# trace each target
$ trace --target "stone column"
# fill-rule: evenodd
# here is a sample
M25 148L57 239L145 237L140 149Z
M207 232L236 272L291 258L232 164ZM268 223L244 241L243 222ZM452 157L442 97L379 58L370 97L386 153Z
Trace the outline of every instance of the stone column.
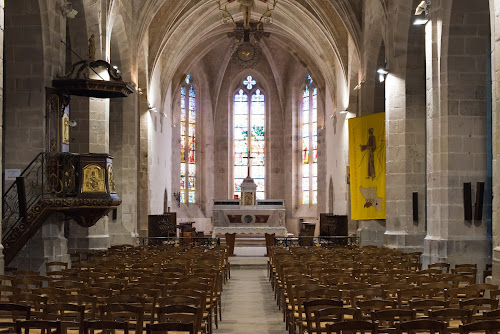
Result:
M423 251L423 242L425 235L425 95L425 73L424 26L412 26L412 2L398 2L393 15L395 19L390 28L389 38L393 40L389 45L398 45L389 55L388 63L390 72L386 80L386 202L387 213L384 243L386 247L398 249L409 252L418 251ZM413 192L418 192L418 220L414 221L413 216Z
M0 68L3 68L4 56L3 58L4 49L3 51L4 39L4 8L5 2L4 0L0 0L0 61ZM3 138L2 129L3 131L3 126L2 122L3 116L3 92L4 88L3 81L3 71L0 71L0 138ZM4 265L3 246L0 238L0 274L4 274ZM3 141L0 145L0 165L3 165L2 157ZM3 193L2 185L0 183L0 193L4 194ZM1 232L1 223L0 225L0 234Z
M500 129L500 37L500 0L490 1L491 35L491 56L492 78L492 131L493 159L493 189L492 218L493 224L492 228L493 258L493 267L492 280L494 284L500 284Z
M67 249L67 241L64 235L64 224L61 214L54 214L45 221L42 226L28 242L8 266L23 269L39 271L43 274L45 273L45 263L48 261L60 261L68 263L70 261Z
M138 157L138 121L137 104L138 94L133 94L127 98L111 100L110 125L110 153L114 156L113 164L118 194L123 203L117 208L117 220L110 219L109 225L110 245L125 244L134 244L134 238L137 234L137 197L138 179L137 175Z
M433 1L430 14L431 20L426 25L427 101L427 233L424 243L423 263L446 261L452 263L477 263L479 275L490 258L490 244L487 234L487 209L483 215L483 221L464 221L463 184L471 181L474 190L476 182L486 181L486 72L486 60L485 51L489 33L487 3L470 3L466 1Z
M70 118L78 123L75 128L70 129L70 151L76 153L109 153L109 113L110 103L109 99L72 97L70 109ZM97 224L90 228L83 228L74 222L70 222L70 234L68 242L70 250L101 249L107 249L110 245L108 226L109 219L106 215L98 221Z

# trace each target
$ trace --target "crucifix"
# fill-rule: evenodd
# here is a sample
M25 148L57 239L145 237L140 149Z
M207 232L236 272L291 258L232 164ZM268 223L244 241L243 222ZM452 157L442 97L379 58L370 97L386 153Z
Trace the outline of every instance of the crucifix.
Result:
M248 159L247 161L248 175L247 177L249 178L250 177L250 173L251 161L250 159L254 159L256 157L251 157L250 154L250 152L247 157L242 157Z

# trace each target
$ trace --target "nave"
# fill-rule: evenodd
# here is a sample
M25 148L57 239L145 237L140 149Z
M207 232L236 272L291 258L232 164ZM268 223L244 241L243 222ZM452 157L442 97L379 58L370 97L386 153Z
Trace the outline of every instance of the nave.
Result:
M222 301L223 320L219 325L219 329L213 332L217 334L231 334L235 333L248 334L258 333L275 334L286 334L285 325L282 318L283 316L279 310L273 297L274 294L270 285L267 273L267 258L261 257L236 257L230 258L231 266L231 278L226 285Z

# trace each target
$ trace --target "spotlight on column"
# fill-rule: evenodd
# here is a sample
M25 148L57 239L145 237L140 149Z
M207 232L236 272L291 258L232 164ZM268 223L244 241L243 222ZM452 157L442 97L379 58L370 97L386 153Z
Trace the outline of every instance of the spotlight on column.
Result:
M148 110L150 112L156 112L154 113L158 112L157 108L153 106L149 105Z
M348 112L348 111L346 108L345 110L341 110L340 113L341 114L347 114Z
M377 72L379 75L379 80L380 82L384 82L386 78L386 77L389 72L386 67L385 65L383 68L379 68L377 71Z
M425 25L429 20L429 12L430 2L425 0L420 2L420 3L417 7L414 14L416 17L413 23L415 25Z

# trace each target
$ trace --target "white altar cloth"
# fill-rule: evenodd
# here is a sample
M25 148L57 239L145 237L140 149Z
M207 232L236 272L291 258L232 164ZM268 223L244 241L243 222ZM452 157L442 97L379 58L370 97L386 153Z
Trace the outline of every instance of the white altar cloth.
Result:
M266 233L271 234L275 233L276 237L287 237L287 232L286 227L281 226L275 227L264 226L260 227L259 226L245 227L239 227L229 226L227 227L213 227L212 237L215 239L217 235L229 233L244 234L258 234L262 235Z

